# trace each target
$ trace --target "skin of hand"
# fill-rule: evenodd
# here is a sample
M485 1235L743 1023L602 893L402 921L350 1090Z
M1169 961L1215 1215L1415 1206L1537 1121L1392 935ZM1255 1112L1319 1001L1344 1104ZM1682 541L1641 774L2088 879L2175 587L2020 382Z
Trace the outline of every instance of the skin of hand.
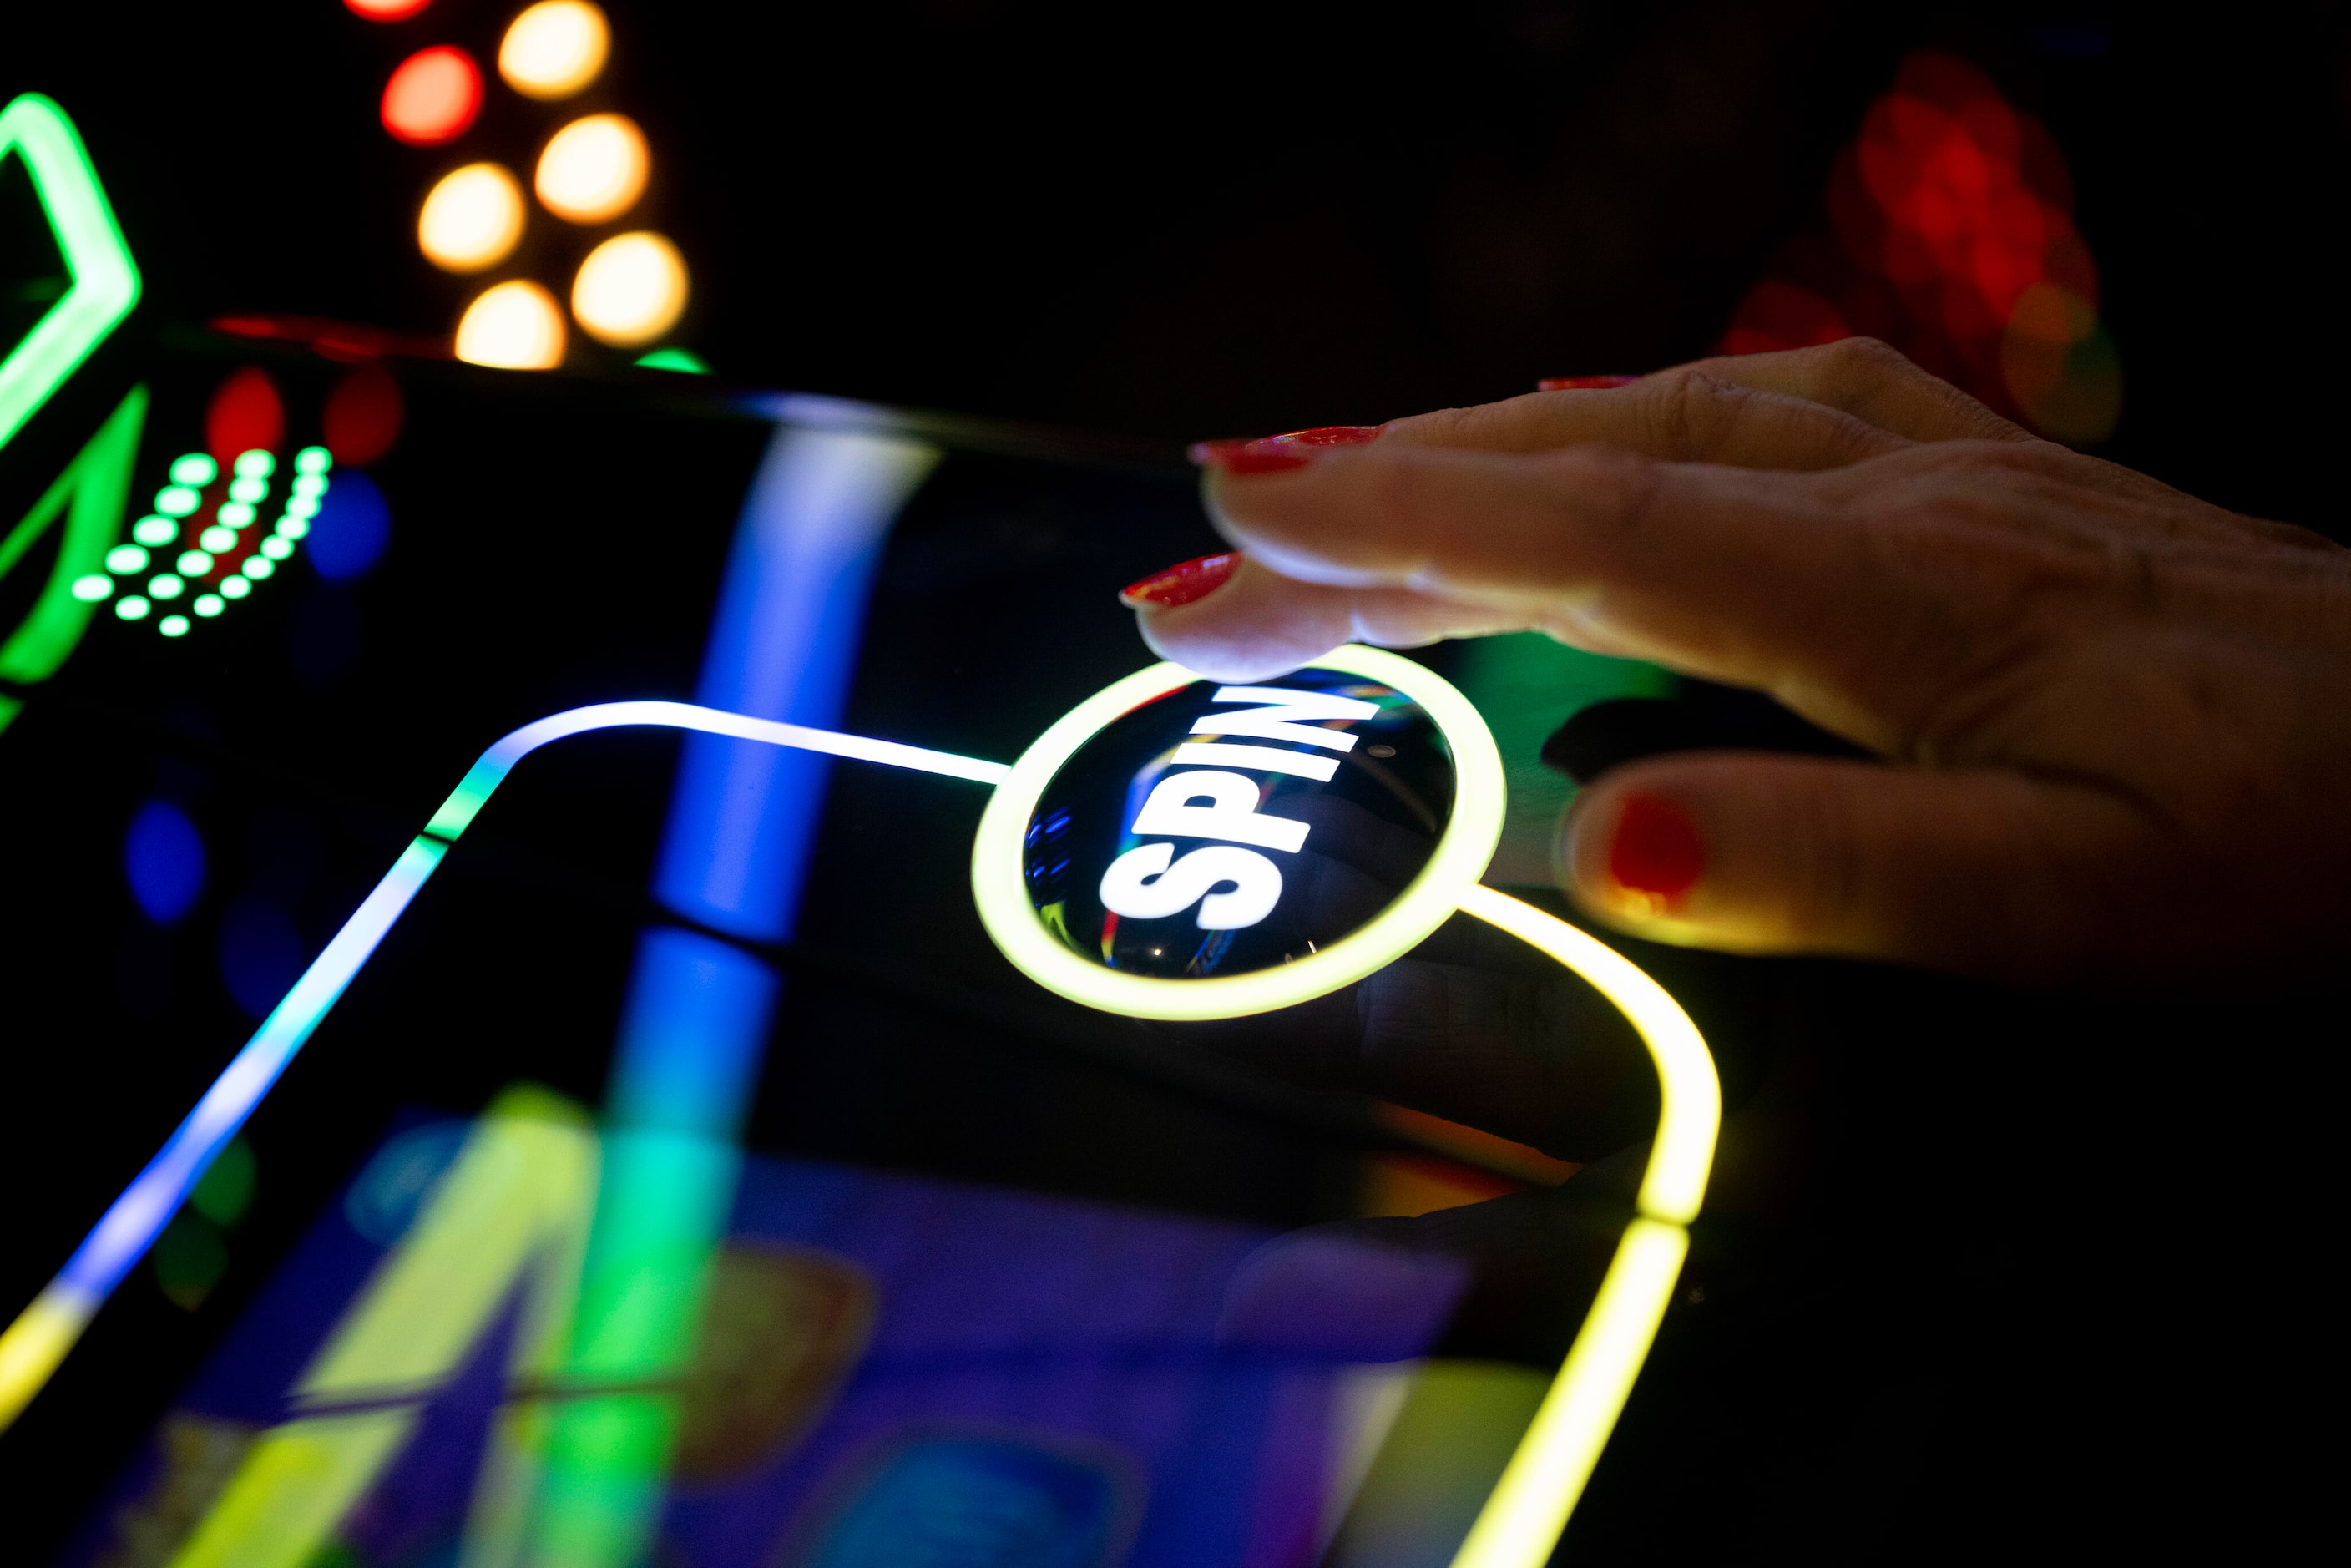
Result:
M1161 653L1219 681L1262 681L1352 640L1401 647L1517 629L1762 692L1882 760L1695 752L1615 768L1585 789L1563 818L1553 862L1568 894L1594 916L1648 938L1740 952L1861 956L2024 983L2208 978L2323 964L2351 937L2351 553L2308 531L2229 513L2129 470L2033 437L1877 342L1855 339L1815 349L1704 361L1608 389L1557 391L1397 420L1357 445L1265 442L1213 454L1204 483L1213 520L1245 556L1225 585L1183 606L1139 608L1144 638Z

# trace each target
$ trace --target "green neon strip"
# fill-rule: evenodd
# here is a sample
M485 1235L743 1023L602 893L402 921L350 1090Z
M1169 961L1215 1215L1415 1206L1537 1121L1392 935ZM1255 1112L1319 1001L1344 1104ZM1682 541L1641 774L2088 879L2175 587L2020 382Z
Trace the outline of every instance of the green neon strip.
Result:
M66 293L0 362L0 447L5 447L132 308L141 295L141 280L81 140L64 110L45 95L26 92L0 111L0 159L14 152L23 157L73 283Z
M62 512L66 517L65 531L44 590L21 623L0 643L0 678L25 686L47 679L66 661L80 640L96 608L96 601L75 593L75 583L102 570L123 515L148 401L146 387L135 386L19 524L0 543L0 578L4 578ZM19 705L13 703L0 714L0 728L4 730Z

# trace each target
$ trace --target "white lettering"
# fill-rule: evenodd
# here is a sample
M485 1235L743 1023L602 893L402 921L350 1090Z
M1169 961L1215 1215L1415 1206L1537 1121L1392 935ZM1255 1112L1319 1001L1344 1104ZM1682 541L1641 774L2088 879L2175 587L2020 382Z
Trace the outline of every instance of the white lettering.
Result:
M1139 836L1168 835L1220 839L1296 853L1309 836L1310 823L1259 813L1259 787L1255 781L1228 771L1203 770L1170 775L1153 787L1129 830ZM1189 802L1204 797L1214 804L1202 808Z
M1178 913L1199 900L1198 926L1207 930L1235 929L1254 925L1270 914L1280 898L1283 880L1274 862L1257 852L1225 843L1196 848L1170 864L1174 845L1162 842L1142 845L1117 857L1105 872L1099 889L1102 905L1122 917L1157 920ZM1232 891L1211 891L1228 883Z
M1218 688L1212 700L1217 703L1268 702L1268 706L1226 715L1212 715L1196 720L1190 730L1194 734L1250 737L1351 752L1358 737L1321 727L1319 721L1353 722L1376 716L1380 711L1377 704L1319 692L1273 687L1229 686Z
M1241 768L1301 776L1326 782L1332 778L1339 765L1336 758L1322 757L1261 747L1207 743L1186 743L1178 746L1171 760L1174 766L1204 765L1228 768Z

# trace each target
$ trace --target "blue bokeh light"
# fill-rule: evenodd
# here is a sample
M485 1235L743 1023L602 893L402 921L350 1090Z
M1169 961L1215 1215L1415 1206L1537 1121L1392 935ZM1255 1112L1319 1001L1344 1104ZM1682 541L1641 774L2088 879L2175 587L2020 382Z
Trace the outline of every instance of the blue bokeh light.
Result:
M381 490L365 473L349 470L335 473L305 542L314 570L326 580L340 582L358 579L373 569L388 546L390 531L389 507Z
M206 856L202 836L183 810L169 800L152 800L141 806L133 817L124 840L123 866L132 895L144 914L158 925L172 925L184 918L202 894L206 874Z

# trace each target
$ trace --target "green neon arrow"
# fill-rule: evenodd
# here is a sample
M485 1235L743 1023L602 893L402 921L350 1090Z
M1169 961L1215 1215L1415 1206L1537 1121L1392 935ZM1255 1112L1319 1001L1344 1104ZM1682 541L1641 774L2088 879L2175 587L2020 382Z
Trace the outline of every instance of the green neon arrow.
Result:
M5 447L132 308L141 293L141 280L80 138L64 111L46 95L26 92L0 110L0 160L13 152L22 156L73 282L66 293L0 362L0 447Z

